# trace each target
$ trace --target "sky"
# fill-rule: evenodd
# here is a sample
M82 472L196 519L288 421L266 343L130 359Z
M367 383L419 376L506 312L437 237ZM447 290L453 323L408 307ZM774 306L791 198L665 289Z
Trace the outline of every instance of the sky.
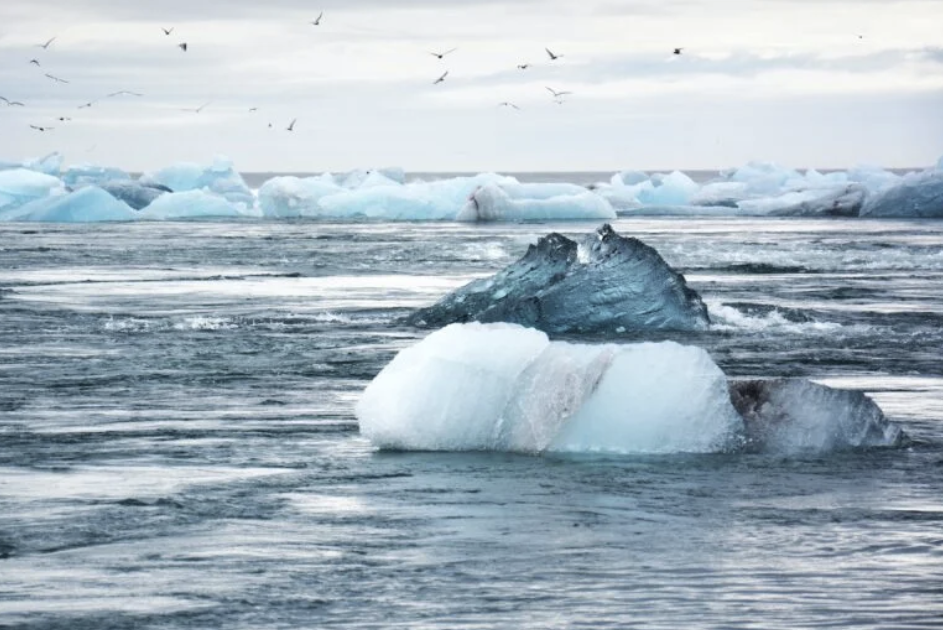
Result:
M241 171L312 172L399 165L411 172L486 171L612 171L624 169L718 169L763 159L794 167L845 168L860 164L915 168L935 163L943 151L943 0L266 0L160 0L4 0L0 5L0 95L25 106L0 106L0 159L17 160L61 151L69 164L97 162L140 172L183 161L209 163L215 154L230 156ZM557 103L548 89L572 92ZM123 89L143 94L105 97ZM457 49L441 59L429 54ZM551 61L545 47L562 57ZM29 125L54 128L41 133ZM310 24L323 11L321 25ZM56 38L45 50L37 45Z

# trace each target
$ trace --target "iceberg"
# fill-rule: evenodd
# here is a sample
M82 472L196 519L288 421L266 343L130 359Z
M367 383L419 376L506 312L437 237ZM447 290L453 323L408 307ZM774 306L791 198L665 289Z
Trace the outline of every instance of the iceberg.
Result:
M59 177L64 157L59 152L54 152L42 158L26 160L18 163L13 163L0 161L0 171L6 170L25 169L52 176Z
M65 188L59 178L32 170L23 168L16 168L7 170L0 170L0 212L17 208L32 201L51 196L65 194Z
M624 210L640 206L679 206L688 205L691 198L699 192L700 186L680 170L667 174L656 173L639 182L644 173L625 172L614 175L609 186L599 185L595 191L617 209Z
M174 192L184 192L194 190L205 190L222 197L232 203L242 203L247 209L254 206L255 198L240 174L234 170L232 161L225 157L217 156L209 167L191 163L181 163L141 176L140 181L143 185L152 186L156 184L167 187Z
M128 204L132 209L139 210L145 208L162 195L169 192L165 187L157 185L148 186L129 179L130 180L113 180L101 182L98 186L116 198Z
M888 218L943 218L943 171L929 170L924 172L911 174L904 177L900 183L870 197L864 205L860 213L861 217Z
M256 215L220 197L202 190L193 190L185 192L162 194L136 215L143 220L172 220L228 217L233 218L242 218Z
M879 407L861 392L834 389L801 379L774 379L770 380L733 380L730 384L731 397L735 407L744 419L747 449L786 454L880 447L895 447L905 445L909 439L899 426L888 421Z
M704 350L671 342L618 345L584 345L550 341L544 333L510 324L475 324L448 326L398 354L367 387L355 408L361 433L382 449L446 451L488 450L529 453L562 452L663 453L724 451L739 443L743 423L731 403L724 374Z
M72 165L64 171L61 176L62 181L70 188L77 188L89 185L95 185L100 187L105 182L125 181L131 179L130 175L121 169L89 164Z
M749 199L737 203L737 207L742 215L809 216L834 217L856 217L860 212L867 197L867 189L859 184L846 184L833 189L819 190L792 191L778 197Z
M22 221L68 223L78 223L116 221L132 221L138 216L129 206L98 187L88 186L70 193L36 200L0 217L9 221Z
M345 190L336 184L331 176L326 176L302 178L288 176L272 178L264 183L258 192L259 206L264 217L277 218L317 217L323 214L319 201L324 197Z
M566 194L553 196L556 191L573 192L570 188L557 185L533 185L533 197L526 197L529 187L519 184L509 187L493 184L488 184L476 190L456 217L457 221L471 222L482 221L584 220L611 220L616 218L616 214L609 202L601 197L583 189L577 194Z
M406 324L419 327L437 327L468 321L517 323L552 333L621 333L631 330L669 329L691 330L708 328L710 322L706 307L697 293L687 287L684 277L670 268L656 251L637 239L621 237L607 223L582 245L556 233L543 237L520 259L493 277L477 280L448 295L433 306L416 311L405 319Z

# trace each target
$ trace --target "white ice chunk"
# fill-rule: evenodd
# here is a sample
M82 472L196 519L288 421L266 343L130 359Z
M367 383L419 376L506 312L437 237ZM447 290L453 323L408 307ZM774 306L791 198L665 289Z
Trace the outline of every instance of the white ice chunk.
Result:
M704 350L670 342L621 345L581 345L549 341L545 334L513 324L471 324L450 325L398 354L367 388L356 407L362 433L381 448L415 450L488 450L538 453L548 451L641 453L710 452L725 449L742 429L742 422L731 404L725 376Z
M239 173L235 171L232 160L218 155L211 166L207 167L192 163L181 163L141 176L142 183L163 185L175 192L184 192L194 190L206 190L223 197L233 203L241 203L248 207L253 207L255 200L254 196Z
M234 204L221 197L202 190L192 190L179 193L166 193L157 198L144 209L137 214L139 218L147 220L171 220L222 217L238 218L255 215L240 205Z
M258 194L259 206L264 216L272 218L278 218L317 217L323 215L319 202L323 197L343 191L341 187L334 183L333 178L329 176L324 176L304 178L292 177L276 177L265 182L259 190Z
M65 194L65 188L59 178L32 170L23 168L17 168L8 170L0 170L0 211L13 209L35 200L55 195Z
M599 196L584 190L581 194L557 196L546 198L511 198L502 186L491 184L479 188L471 197L456 217L456 221L519 221L542 220L610 220L616 218L616 214L609 202ZM521 194L523 187L519 185L515 192Z
M81 164L69 166L62 174L61 178L67 187L76 188L89 185L100 185L106 182L130 180L130 175L122 169L91 164Z
M138 214L125 203L116 199L105 191L94 186L88 186L71 193L37 200L10 212L10 214L4 213L3 219L13 221L53 222L58 223L78 223L112 221L134 221Z
M0 171L23 168L48 175L55 176L59 176L64 157L58 152L54 152L41 158L30 159L16 163L0 161Z
M614 186L633 186L645 182L649 180L649 176L646 172L628 170L614 174L611 179L611 184Z

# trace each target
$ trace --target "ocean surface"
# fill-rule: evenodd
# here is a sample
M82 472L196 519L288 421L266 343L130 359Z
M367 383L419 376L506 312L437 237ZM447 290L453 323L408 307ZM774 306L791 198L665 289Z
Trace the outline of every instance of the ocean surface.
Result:
M651 336L704 346L730 376L800 376L869 393L916 441L907 449L803 455L520 456L503 454L383 453L360 437L353 411L359 393L396 353L426 334L394 325L393 320L476 277L496 272L548 231L585 235L595 223L493 225L278 222L274 223L0 224L0 627L30 629L527 628L940 628L943 615L943 223L852 220L636 218L617 221L615 228L652 244L705 297L715 323L711 332Z

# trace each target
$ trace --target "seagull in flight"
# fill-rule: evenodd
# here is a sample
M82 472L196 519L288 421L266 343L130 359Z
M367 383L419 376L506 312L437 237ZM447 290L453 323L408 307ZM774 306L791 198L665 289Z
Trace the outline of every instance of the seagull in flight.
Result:
M172 27L169 29L161 27L161 30L164 32L165 36L170 36L173 32L175 27Z
M52 37L47 41L43 44L37 44L36 47L39 47L44 49L48 49L48 47L58 38L56 37Z
M185 42L178 44L178 46L183 52L187 52L188 48L188 44Z
M29 63L29 64L34 65L38 66L36 67L41 67L41 66L40 62L36 59L31 59Z
M0 101L2 101L8 106L23 106L25 105L21 102L17 101L12 101L6 98L7 97L0 96Z
M297 121L297 119L293 119L289 125L286 129L287 131L292 132L294 131L294 128Z
M573 94L569 91L557 91L549 87L545 88L552 94L554 99L561 100L561 97Z
M433 82L433 85L440 84L438 83L443 83L449 72L447 69L442 75Z
M437 52L430 52L431 55L436 57L440 60L441 60L446 56L457 50L457 48L453 48L451 49L441 53Z
M545 48L545 50L549 57L551 61L554 61L562 57L563 57L563 55L559 55L552 52L549 48Z
M125 95L139 97L145 96L141 93L125 90L120 91L114 92L106 95L106 98L116 97Z
M512 102L505 101L500 103L499 102L499 106L504 107L508 107L512 108L516 110L522 109Z
M259 108L257 107L252 107L248 110L250 113L258 111Z
M70 117L66 117L62 116L64 117L58 117L58 120L61 122L71 121L72 120Z
M673 53L675 55L681 55L684 48L679 48L681 47L677 48L674 48Z
M30 128L41 132L50 131L54 129L54 127L42 126L32 125L31 123Z
M517 68L521 70L525 70L529 68L531 64L527 63L517 64Z
M48 73L47 72L44 76L58 83L68 84L70 82L69 81L58 77Z
M97 101L92 101L86 103L79 106L78 105L78 109L83 109L92 107Z
M203 109L209 105L212 101L209 101L196 108L186 108L181 110L181 111L197 113L197 114L201 113Z
M314 26L319 26L321 21L323 17L323 11L322 11L315 20L314 20L310 23Z

